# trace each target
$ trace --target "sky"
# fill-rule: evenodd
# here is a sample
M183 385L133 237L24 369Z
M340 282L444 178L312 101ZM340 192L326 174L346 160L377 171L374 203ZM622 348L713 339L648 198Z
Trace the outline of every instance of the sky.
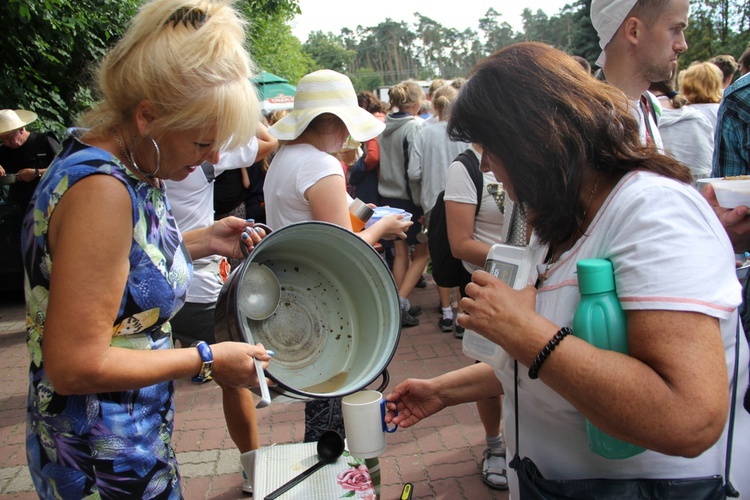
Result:
M508 22L517 32L522 30L521 12L528 7L535 13L539 8L549 16L556 15L565 4L574 2L570 0L441 0L429 2L422 0L351 0L347 2L332 2L328 0L298 0L302 14L297 16L292 23L294 35L302 42L306 41L310 32L315 31L331 32L338 35L343 27L356 31L358 25L365 27L376 26L388 18L397 21L406 21L411 27L416 20L413 14L417 12L436 21L444 26L462 31L467 28L477 31L479 21L491 6L501 15L500 22Z

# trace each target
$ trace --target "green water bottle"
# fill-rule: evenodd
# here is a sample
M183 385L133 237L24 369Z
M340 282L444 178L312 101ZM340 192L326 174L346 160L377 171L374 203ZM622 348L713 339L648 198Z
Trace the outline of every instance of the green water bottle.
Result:
M599 348L627 354L628 352L626 316L616 294L612 262L605 259L586 259L577 262L578 281L581 298L573 320L572 329L573 335ZM603 432L586 419L586 425L590 448L594 453L609 459L623 459L642 453L646 449L620 440Z

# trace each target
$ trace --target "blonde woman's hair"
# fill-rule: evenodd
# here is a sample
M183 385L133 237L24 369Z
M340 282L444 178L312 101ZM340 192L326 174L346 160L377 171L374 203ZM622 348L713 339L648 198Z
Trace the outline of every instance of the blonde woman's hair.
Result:
M397 108L403 112L405 107L411 106L421 101L424 95L423 90L417 82L412 80L406 80L390 88L388 92L389 102L391 108Z
M152 123L154 136L167 132L181 132L191 130L212 130L214 134L213 149L232 148L248 143L255 136L261 115L255 90L249 80L254 69L254 65L245 47L245 21L232 6L233 0L154 0L145 4L133 19L125 35L102 60L96 75L101 101L79 121L91 129L89 133L95 137L107 136L112 128L131 124L137 107L143 100L152 104L157 115Z
M444 121L449 118L452 105L458 94L458 89L449 84L441 87L435 91L432 100L432 105L434 110L440 121Z
M695 62L686 69L679 73L679 79L680 93L684 95L691 104L704 103L717 103L721 102L723 90L722 87L723 79L723 75L720 69L712 63L706 62Z

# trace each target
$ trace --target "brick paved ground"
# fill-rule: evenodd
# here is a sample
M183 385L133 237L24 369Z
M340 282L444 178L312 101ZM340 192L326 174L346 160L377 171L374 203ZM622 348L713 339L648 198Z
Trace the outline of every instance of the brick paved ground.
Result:
M490 490L481 482L480 471L485 436L473 404L447 409L411 428L387 435L388 447L381 459L382 483L381 499L396 500L405 481L414 483L414 499L508 499L507 493ZM239 455L227 433L223 418L221 392L215 384L194 385L186 381L178 381L174 439L184 483L185 499L229 499L251 498L242 494ZM28 356L25 345L23 301L17 294L0 295L0 371L6 377L0 387L0 498L37 499L25 463L24 438ZM438 329L437 295L434 284L428 277L428 288L414 290L411 302L425 309L418 327L403 330L399 346L390 367L391 382L386 392L405 377L429 377L473 363L461 353L461 341ZM304 433L304 402L276 403L258 412L261 445L302 441Z

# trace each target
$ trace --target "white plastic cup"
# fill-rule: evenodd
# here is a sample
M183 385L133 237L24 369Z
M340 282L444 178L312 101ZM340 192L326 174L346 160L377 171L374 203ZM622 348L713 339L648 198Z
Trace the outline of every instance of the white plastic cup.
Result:
M365 459L378 457L386 450L385 434L395 432L398 427L388 428L385 422L385 400L380 392L369 390L354 393L342 398L342 410L346 435L346 439L349 451L352 456Z

